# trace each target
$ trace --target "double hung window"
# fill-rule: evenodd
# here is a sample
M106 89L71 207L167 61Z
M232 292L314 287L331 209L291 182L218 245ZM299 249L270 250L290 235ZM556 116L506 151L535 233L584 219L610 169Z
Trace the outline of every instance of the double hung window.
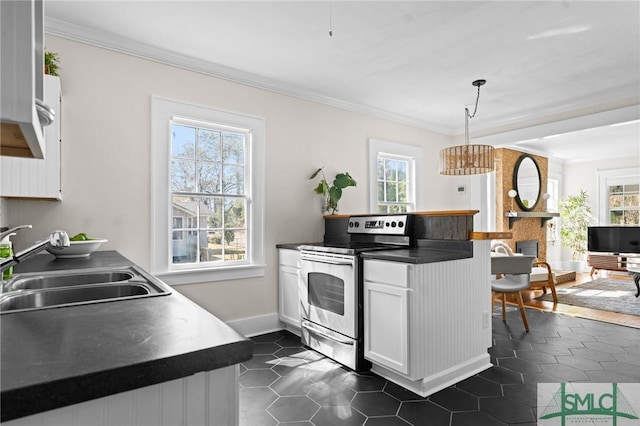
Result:
M152 271L161 276L165 274L176 283L206 281L262 275L263 258L262 224L263 220L264 123L261 119L158 98L154 98L153 149L153 224Z
M420 179L422 168L422 149L418 147L407 145L371 139L369 143L370 160L370 180L371 184L370 205L371 210L380 213L399 213L416 211L418 192L416 186Z
M640 225L640 168L628 168L626 169L616 169L599 171L598 176L600 185L599 222L604 225Z
M409 172L412 164L412 159L407 157L383 153L379 153L377 159L377 213L400 213L409 212L415 210L415 206L412 199L411 186L413 183Z
M170 170L172 214L173 218L171 261L173 265L210 263L215 264L247 260L248 227L246 222L249 199L249 187L245 185L247 170L245 153L252 140L250 129L235 129L212 123L200 123L174 117L171 121L171 161Z
M614 185L608 186L608 197L609 223L612 225L640 225L639 217L640 207L639 196L640 185L637 183L621 183Z

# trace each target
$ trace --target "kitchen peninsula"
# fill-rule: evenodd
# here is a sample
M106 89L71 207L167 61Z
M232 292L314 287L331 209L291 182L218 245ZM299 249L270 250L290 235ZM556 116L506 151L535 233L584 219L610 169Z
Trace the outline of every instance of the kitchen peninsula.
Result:
M373 362L371 371L422 396L427 396L469 377L492 366L487 349L491 347L490 264L490 241L467 241L473 256L461 259L441 260L447 253L435 248L370 252L364 254L364 295L365 357Z
M186 419L188 424L238 424L238 363L252 358L252 342L177 292L173 290L170 295L1 314L1 421L8 426L39 424L133 424L176 425ZM128 266L134 263L114 251L102 251L83 259L58 259L48 254L40 254L17 266L14 273Z
M490 357L487 350L491 345L491 331L490 239L504 236L504 234L473 232L473 217L478 211L461 211L414 212L413 224L415 241L411 248L363 252L365 357L372 361L373 372L422 396L427 396L491 367Z
M325 215L325 234L323 243L299 245L301 255L294 244L280 245L280 317L288 329L305 337L311 344L305 344L358 371L368 369L367 361L373 372L422 396L427 396L490 367L491 327L490 239L511 237L509 233L473 232L474 210L416 212L408 214ZM342 319L356 317L353 355L345 349L345 333L334 328ZM323 290L325 281L331 288L332 302L339 292L336 305L345 309L334 309L316 296L329 293ZM335 321L324 321L330 309ZM357 305L353 314L346 307ZM314 307L307 301L315 297ZM329 253L324 263L320 256ZM345 290L338 292L333 289L339 286ZM316 316L308 314L321 309ZM355 367L349 365L355 356Z

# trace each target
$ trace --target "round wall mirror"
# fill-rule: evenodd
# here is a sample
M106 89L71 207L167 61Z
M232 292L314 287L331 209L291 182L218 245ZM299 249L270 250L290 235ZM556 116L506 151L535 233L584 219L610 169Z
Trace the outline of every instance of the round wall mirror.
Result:
M533 157L527 154L523 154L517 161L514 168L513 177L513 188L518 192L515 198L519 207L524 211L530 211L534 209L539 200L541 192L541 178L539 168Z

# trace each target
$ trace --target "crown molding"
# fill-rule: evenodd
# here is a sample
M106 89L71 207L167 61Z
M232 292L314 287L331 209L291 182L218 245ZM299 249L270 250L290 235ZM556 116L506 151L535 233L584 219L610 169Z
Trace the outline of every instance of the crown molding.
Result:
M132 56L195 72L240 84L281 94L370 116L450 136L455 134L455 130L424 121L415 119L398 114L364 105L348 102L335 98L324 96L297 86L233 68L183 55L111 34L105 33L57 19L45 17L45 30L47 34Z
M45 30L47 34L171 66L256 88L361 114L453 137L460 136L465 130L460 126L451 127L440 125L369 106L322 95L304 88L281 81L264 77L256 74L176 53L160 48L57 19L45 17ZM509 134L514 137L513 132L527 128L539 129L561 121L569 120L581 116L589 116L594 113L638 104L639 96L623 97L614 100L606 99L607 94L601 94L600 99L586 104L584 100L578 100L573 104L550 108L532 115L524 111L500 118L474 124L474 130L471 135L472 139L477 140L498 134ZM614 96L623 93L631 93L628 88L618 88Z
M543 123L538 125L513 129L501 132L490 133L473 137L474 143L491 144L497 147L506 147L518 141L522 141L551 136L615 124L633 121L640 119L640 105L632 105L624 107L556 121Z

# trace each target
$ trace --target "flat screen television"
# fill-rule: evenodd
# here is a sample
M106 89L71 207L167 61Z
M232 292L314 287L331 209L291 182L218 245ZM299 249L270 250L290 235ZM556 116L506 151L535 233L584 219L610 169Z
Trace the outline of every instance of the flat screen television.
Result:
M602 252L619 254L620 253L640 253L640 226L594 226L588 228L588 252Z

